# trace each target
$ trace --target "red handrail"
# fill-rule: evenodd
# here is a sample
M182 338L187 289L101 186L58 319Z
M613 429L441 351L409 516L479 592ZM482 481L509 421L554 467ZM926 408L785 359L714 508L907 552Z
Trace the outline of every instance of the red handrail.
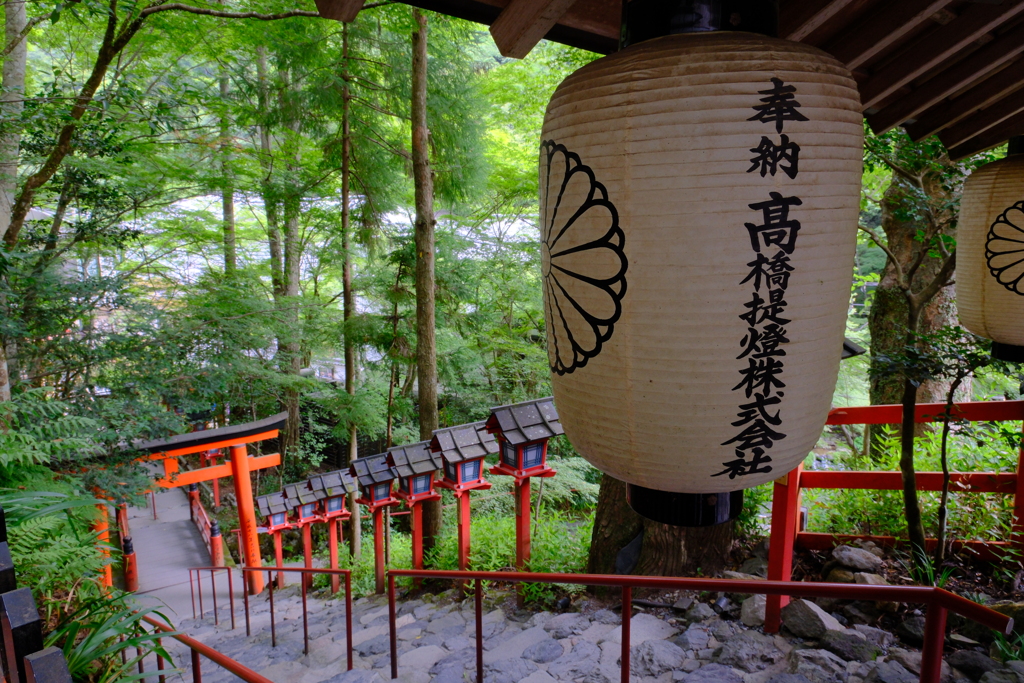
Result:
M248 683L272 683L274 682L243 665L235 660L188 636L174 630L171 626L162 623L148 616L142 616L145 621L179 641L188 646L192 651L193 679L194 683L201 683L201 674L198 655L204 656Z
M885 545L893 545L897 538L866 535L841 535L803 532L799 527L800 491L807 488L886 490L902 490L902 476L901 472L869 471L804 471L801 466L775 481L773 496L768 578L787 582L791 576L793 552L795 545L813 549L823 549L857 538L870 539ZM1011 537L1010 541L957 541L954 546L966 547L982 555L1010 545L1024 546L1024 448L1021 447L1015 472L952 472L950 476L953 492L999 493L1015 495ZM954 404L950 411L952 418L970 421L1009 421L1024 420L1024 400L1010 401L968 402ZM899 424L902 419L902 405L878 405L857 407L838 408L831 410L826 424L835 425L862 424ZM915 421L920 423L944 420L946 403L918 404L915 408ZM779 611L785 603L783 597L769 597L766 608L765 631L776 632L780 625ZM941 491L943 474L939 472L916 472L917 490ZM928 539L929 545L934 545L935 539Z
M688 590L864 600L919 603L927 604L925 641L922 653L921 682L928 683L938 682L942 663L946 612L952 611L1006 634L1012 631L1014 619L939 588L777 581L762 581L611 575L422 570L391 570L388 574L388 590L392 680L398 677L395 576L475 582L477 669L477 683L483 683L481 592L481 581L548 583L612 586L622 587L622 630L621 683L629 683L630 662L629 627L631 616L631 597L633 588L652 588L664 590Z

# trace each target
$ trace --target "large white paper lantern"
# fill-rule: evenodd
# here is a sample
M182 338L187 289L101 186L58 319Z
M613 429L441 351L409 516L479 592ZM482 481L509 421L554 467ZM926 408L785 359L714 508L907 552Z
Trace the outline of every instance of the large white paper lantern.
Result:
M960 319L964 327L975 334L994 340L993 355L1008 360L1024 361L1024 155L1019 153L985 165L974 172L964 184L957 238L957 302Z
M554 394L566 433L579 452L600 469L631 485L631 504L643 514L668 522L673 518L632 499L640 491L673 506L684 500L716 501L716 496L663 496L657 492L713 494L737 491L783 476L803 460L821 434L831 402L841 353L855 249L862 164L862 115L856 84L842 63L814 47L750 33L718 32L667 36L643 42L585 66L567 78L554 93L546 113L540 153L540 193L546 325Z

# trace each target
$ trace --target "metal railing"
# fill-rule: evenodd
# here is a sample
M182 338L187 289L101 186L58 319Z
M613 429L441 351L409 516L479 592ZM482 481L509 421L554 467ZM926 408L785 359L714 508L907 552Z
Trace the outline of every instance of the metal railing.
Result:
M190 648L191 652L192 683L202 683L200 656L205 657L238 677L247 683L274 683L270 680L233 659L194 639L177 631L170 626L147 616L143 616L145 621ZM163 658L158 655L157 660L158 671L164 671ZM165 676L161 674L159 678L159 683L165 683ZM141 669L140 661L140 673L144 673Z
M649 588L665 590L686 590L866 600L923 604L927 607L920 679L921 683L936 683L940 677L947 612L952 611L1005 634L1012 632L1013 619L983 606L939 588L928 587L879 586L854 584L817 583L607 575L421 570L391 570L387 576L392 679L398 678L396 577L423 578L475 582L474 599L475 604L477 683L483 683L482 581L521 583L549 583L620 587L622 604L621 663L621 682L630 682L630 629L632 593L633 588Z
M308 568L297 568L269 566L265 567L242 567L237 569L243 573L242 585L246 587L245 574L256 572L266 572L267 576L272 648L277 647L273 573L286 572L312 576L318 574L342 577L344 581L347 661L347 670L353 669L352 596L351 571L346 569ZM198 593L200 611L199 616L204 615L201 577L203 572L210 572L211 592L213 596L215 625L220 623L217 610L215 574L219 571L227 571L229 580L231 628L235 628L235 612L232 573L230 568L223 567L194 567L189 569L189 577L193 598L193 613L195 618L196 593ZM307 581L299 581L302 607L304 654L309 654L309 634L307 592ZM250 598L248 591L243 589L243 600L245 617L246 635L251 637ZM192 576L196 576L194 584Z

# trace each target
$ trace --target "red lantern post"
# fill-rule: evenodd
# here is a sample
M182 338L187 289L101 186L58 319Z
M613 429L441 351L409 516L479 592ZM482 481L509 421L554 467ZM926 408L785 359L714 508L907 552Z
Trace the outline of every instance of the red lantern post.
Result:
M397 476L387 462L387 452L363 458L359 458L352 462L349 473L356 479L361 491L361 496L356 502L369 508L373 517L374 537L376 593L381 594L385 591L385 571L383 519L384 508L400 504L392 493L392 483Z
M434 431L430 446L432 452L441 454L443 462L443 476L435 485L454 491L458 504L459 570L468 570L471 530L469 491L490 489L492 484L483 479L483 460L486 455L497 453L497 444L493 436L484 430L484 421Z
M341 535L342 522L350 518L351 514L345 504L347 495L356 492L356 482L347 471L338 470L313 477L309 479L309 487L318 492L322 500L322 518L328 525L330 569L334 570L338 569L338 540ZM332 593L336 593L340 587L340 581L338 575L331 575L331 587Z
M271 494L267 494L256 499L259 512L264 520L264 527L268 533L273 535L275 550L275 566L283 569L283 552L281 536L281 531L292 528L292 525L288 519L288 500L283 491ZM276 584L279 588L285 585L284 572L277 572Z
M423 535L421 502L440 499L440 495L434 491L434 474L443 467L443 460L440 454L434 454L430 449L430 441L424 441L406 446L390 448L387 454L388 462L399 477L399 485L395 495L406 504L412 515L412 560L414 569L423 569Z
M500 447L500 462L490 469L491 474L515 477L514 489L516 518L516 565L518 571L525 571L531 555L531 477L553 477L557 472L546 464L548 440L552 437L564 433L552 397L517 404L492 408L491 415L485 423L486 432L495 435Z
M303 544L304 566L308 569L312 569L312 550L311 525L322 520L321 500L324 492L312 490L309 480L292 484L286 485L284 491L288 506L293 512L293 524L301 527ZM303 584L308 591L312 586L312 574L303 574Z

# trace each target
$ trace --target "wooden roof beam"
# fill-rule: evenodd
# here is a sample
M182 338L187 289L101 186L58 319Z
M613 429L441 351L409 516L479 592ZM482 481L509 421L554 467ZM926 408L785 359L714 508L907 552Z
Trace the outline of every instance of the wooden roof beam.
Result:
M1018 60L984 80L952 101L942 101L924 112L914 123L906 125L906 129L911 138L916 141L935 133L1007 96L1011 92L1021 86L1024 81L1024 58Z
M557 23L576 0L512 0L503 10L490 27L490 32L501 54L506 57L523 59Z
M916 89L867 119L876 134L881 134L914 117L980 79L985 74L1010 62L1024 51L1024 22L990 42L961 61L935 75ZM934 129L924 134L932 134Z
M829 42L823 49L832 54L852 70L860 66L898 41L908 33L951 3L951 0L898 0L886 3L880 9L872 12L866 20Z
M854 0L803 0L795 3L791 2L783 4L780 8L781 12L780 17L779 36L792 41L802 41L848 6Z
M982 4L972 4L956 19L935 29L915 41L885 67L873 75L860 87L862 103L864 110L874 106L901 88L1002 24L1012 20L1024 11L1024 0L1014 0L1000 5Z
M999 145L1014 136L1024 134L1024 112L1020 112L999 124L955 147L948 149L950 158L955 161L959 160ZM938 137L942 138L941 132Z
M1024 97L1019 89L1001 100L948 128L940 134L940 138L948 148L955 147L986 131L1012 116L1024 110Z
M324 18L349 23L354 21L359 12L362 8L365 0L315 0L315 5L320 16Z

